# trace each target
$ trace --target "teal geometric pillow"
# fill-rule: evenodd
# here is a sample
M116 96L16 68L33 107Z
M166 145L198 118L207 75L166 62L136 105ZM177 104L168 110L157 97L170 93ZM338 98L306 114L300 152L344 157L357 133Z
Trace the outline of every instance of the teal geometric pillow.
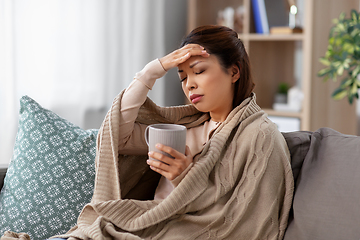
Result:
M27 232L32 239L43 239L66 232L76 224L77 218L84 205L90 201L92 196L95 174L94 166L97 130L83 130L52 112L43 108L36 102L27 96L23 96L20 101L20 111L18 131L14 148L13 156L6 175L3 188L0 194L0 237L7 230L15 232Z

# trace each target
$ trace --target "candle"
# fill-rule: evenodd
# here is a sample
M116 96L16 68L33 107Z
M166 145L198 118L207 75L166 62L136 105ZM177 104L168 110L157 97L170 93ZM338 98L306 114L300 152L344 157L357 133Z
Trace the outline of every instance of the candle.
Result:
M293 29L295 28L296 22L297 7L295 5L291 5L289 13L289 27Z

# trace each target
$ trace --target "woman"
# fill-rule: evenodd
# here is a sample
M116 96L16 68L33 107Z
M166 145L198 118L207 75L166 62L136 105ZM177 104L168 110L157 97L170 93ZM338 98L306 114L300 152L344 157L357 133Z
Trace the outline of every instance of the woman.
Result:
M282 239L286 226L293 195L293 181L286 142L274 124L267 119L266 115L256 104L248 57L243 44L234 31L226 27L214 26L203 26L192 31L184 40L180 48L169 54L146 65L144 69L136 74L134 81L115 100L100 130L97 146L95 191L92 202L85 207L79 217L77 226L61 237L76 237L82 239L101 239L105 238L130 239ZM187 146L185 154L180 153L167 146L157 146L159 150L169 153L173 159L159 153L148 152L144 136L145 127L154 123L171 123L182 124L187 127ZM177 68L184 93L191 104L184 106L163 108L155 105L146 95L158 78L162 77L170 68ZM150 160L149 156L158 160Z

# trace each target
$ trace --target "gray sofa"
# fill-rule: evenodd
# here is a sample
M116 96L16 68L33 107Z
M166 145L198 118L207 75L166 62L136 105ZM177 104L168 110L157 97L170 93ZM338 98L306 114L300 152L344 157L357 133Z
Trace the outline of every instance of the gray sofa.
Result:
M291 155L291 162L295 183L295 191L293 205L289 220L289 224L284 239L288 240L305 239L317 240L324 239L349 239L360 240L360 137L341 134L329 128L322 128L314 132L307 132L303 131L297 132L283 133L289 147ZM6 169L0 169L1 178L0 181L1 187Z
M0 167L0 189L2 189L4 181L5 176L6 174L7 168L2 167L1 169Z

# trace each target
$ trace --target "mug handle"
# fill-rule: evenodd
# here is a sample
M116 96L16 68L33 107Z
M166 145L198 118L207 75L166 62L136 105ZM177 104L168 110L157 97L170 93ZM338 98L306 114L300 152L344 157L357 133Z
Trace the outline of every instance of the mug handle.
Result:
M145 140L148 146L149 146L149 127L151 126L147 126L145 130L145 133L144 137L145 135Z

